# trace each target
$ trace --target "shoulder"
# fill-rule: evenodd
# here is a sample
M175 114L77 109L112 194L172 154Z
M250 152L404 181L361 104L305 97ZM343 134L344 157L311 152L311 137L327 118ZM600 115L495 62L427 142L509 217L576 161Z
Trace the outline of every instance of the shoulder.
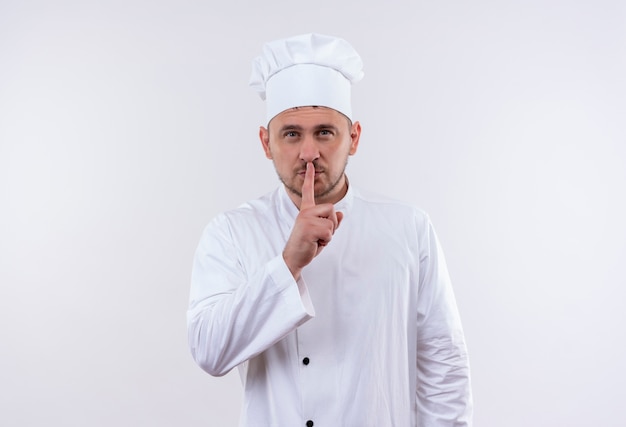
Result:
M224 211L218 214L209 222L205 228L205 232L209 232L219 230L224 233L225 232L231 233L233 229L237 229L246 228L252 225L266 222L275 215L276 198L278 197L277 191L275 190L261 197L245 202L236 208Z
M279 200L278 190L274 190L258 198L247 201L236 208L221 212L218 217L226 218L232 221L251 220L261 218L275 211Z
M354 188L354 200L356 205L364 209L378 210L387 212L416 219L420 221L429 221L428 214L420 208L408 202L393 198L366 190Z
M373 233L375 230L382 235L387 236L393 235L407 238L426 235L430 226L430 220L429 216L425 211L411 203L393 198L370 191L353 188L354 196L352 210L353 217L358 218L356 221L360 226L369 225Z

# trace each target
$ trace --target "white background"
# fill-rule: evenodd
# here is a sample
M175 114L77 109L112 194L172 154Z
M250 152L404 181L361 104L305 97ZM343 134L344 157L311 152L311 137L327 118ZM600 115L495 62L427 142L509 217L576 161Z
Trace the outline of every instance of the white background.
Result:
M263 103L247 86L251 62L266 41L312 31L345 37L363 55L366 78L354 87L354 112L364 127L360 150L348 166L351 183L412 202L430 213L445 250L465 328L471 358L475 399L475 425L488 427L623 426L626 375L625 314L626 284L626 3L620 0L442 1L388 1L372 7L361 1L231 1L227 2L157 1L0 1L0 426L235 426L242 397L236 372L214 379L195 366L187 350L185 321L191 261L202 228L216 214L273 189L278 184L271 163L265 159L256 135L264 117Z

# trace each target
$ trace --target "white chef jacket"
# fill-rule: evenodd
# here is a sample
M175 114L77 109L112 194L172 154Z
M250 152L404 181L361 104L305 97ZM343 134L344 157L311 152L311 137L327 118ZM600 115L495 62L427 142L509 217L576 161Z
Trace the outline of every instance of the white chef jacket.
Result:
M470 426L472 407L467 354L462 328L444 259L429 219L425 213L406 204L359 191L350 185L347 194L334 208L345 215L332 240L302 272L296 283L281 256L298 212L283 186L269 194L216 217L204 230L194 259L188 316L189 345L195 361L211 375L222 376L237 366L245 389L240 427L363 427L451 427Z

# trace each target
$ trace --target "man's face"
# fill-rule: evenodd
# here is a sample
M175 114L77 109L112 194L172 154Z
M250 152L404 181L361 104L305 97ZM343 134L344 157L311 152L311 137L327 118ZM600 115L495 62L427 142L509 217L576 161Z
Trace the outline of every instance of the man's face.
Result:
M312 162L315 167L315 195L316 203L336 203L345 195L347 184L344 173L348 157L356 153L361 130L359 122L351 124L345 116L335 110L324 107L300 107L287 110L274 117L268 125L269 129L261 127L260 138L267 158L272 159L278 175L295 204L299 207L302 195L301 191L307 163Z

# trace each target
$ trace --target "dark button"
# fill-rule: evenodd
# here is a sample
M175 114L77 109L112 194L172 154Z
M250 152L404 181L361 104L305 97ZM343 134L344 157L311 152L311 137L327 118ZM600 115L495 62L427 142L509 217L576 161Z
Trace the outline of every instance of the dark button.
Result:
M304 365L308 365L310 362L309 358L307 357L305 357L302 361L302 362ZM307 424L308 426L308 423Z
M312 420L308 420L306 423L306 427L312 427L314 426L314 422Z

